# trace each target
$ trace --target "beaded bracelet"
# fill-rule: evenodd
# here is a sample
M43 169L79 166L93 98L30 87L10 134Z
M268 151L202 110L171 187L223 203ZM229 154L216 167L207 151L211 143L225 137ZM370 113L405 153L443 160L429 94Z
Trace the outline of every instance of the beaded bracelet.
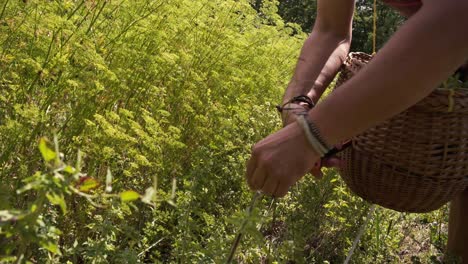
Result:
M330 148L328 144L327 145L321 136L318 129L315 124L306 118L308 116L305 114L301 114L297 116L297 121L300 126L301 126L309 143L312 147L320 156L320 157L324 157L327 153L329 153L332 148Z

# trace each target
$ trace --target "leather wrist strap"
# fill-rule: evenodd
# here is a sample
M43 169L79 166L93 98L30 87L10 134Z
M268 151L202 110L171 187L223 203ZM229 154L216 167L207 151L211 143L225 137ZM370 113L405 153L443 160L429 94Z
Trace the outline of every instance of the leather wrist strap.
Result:
M291 108L287 107L288 104L295 103L305 103L309 109L309 110L313 108L315 105L313 101L308 96L304 95L301 95L294 97L282 105L278 105L276 106L277 110L281 113L285 110L293 110L297 108Z

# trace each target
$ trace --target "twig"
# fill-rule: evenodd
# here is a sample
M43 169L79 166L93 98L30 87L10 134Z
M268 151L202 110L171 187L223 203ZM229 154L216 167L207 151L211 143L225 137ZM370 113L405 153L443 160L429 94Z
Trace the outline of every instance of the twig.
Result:
M142 257L140 256L142 255L146 252L150 250L150 249L154 247L158 244L163 240L165 239L163 238L160 239L156 242L154 243L144 250L137 255L138 257Z
M277 201L274 197L273 200L269 208L269 211L273 208L271 227L270 226L271 230L272 233L270 237L270 242L268 245L268 250L267 259L270 259L271 256L274 237L274 226L276 222L276 217Z
M344 264L348 264L353 254L356 247L360 240L360 239L364 232L366 227L374 212L376 207L375 205L372 205L370 208L365 221L363 225L361 227L356 238L355 239L352 246L347 255L347 257L345 261L344 260Z
M10 0L5 1L5 2L3 6L2 11L0 14L0 21L2 19L4 14L9 1Z
M259 192L256 192L252 198L251 202L248 208L247 209L247 216L242 223L241 227L232 245L230 253L226 262L226 264L230 264L234 256L242 236L242 234L254 208L256 204L256 201L263 195Z

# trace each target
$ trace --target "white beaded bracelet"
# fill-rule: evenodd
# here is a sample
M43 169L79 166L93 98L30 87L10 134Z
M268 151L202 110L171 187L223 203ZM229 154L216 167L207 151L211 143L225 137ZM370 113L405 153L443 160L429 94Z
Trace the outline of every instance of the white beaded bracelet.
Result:
M308 141L312 147L320 156L320 157L324 157L330 150L328 147L323 145L320 141L313 133L310 128L309 123L305 118L304 115L298 115L297 117L297 121L298 123L302 128Z

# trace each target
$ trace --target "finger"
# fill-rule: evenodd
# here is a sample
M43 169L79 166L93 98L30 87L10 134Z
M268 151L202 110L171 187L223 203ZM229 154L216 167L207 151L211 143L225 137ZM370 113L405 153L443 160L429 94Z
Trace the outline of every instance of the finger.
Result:
M274 194L275 197L282 197L286 195L288 193L289 189L290 186L281 182L278 183L276 190Z
M322 159L319 159L318 161L314 163L314 165L313 169L318 169L316 168L320 169L322 166Z
M274 195L276 190L277 190L278 182L276 179L272 177L268 177L268 178L265 182L264 186L262 187L262 191L266 194L273 196Z
M249 187L250 186L252 185L253 173L255 172L256 162L256 155L252 154L250 159L249 160L247 164L247 167L246 176Z
M323 174L321 170L321 167L314 167L310 172L312 175L318 179L321 179L323 176Z
M311 174L315 177L319 179L321 179L323 177L323 173L321 171L322 164L322 160L321 159L319 160L315 163L313 168L310 171Z
M288 123L289 119L289 112L287 111L285 111L282 117L282 122L283 120L282 124L283 122L283 127L285 127L289 122Z
M329 167L329 168L333 167L340 168L342 164L342 160L336 157L332 157L324 160L322 165L325 167Z
M322 159L319 159L314 165L310 172L313 176L319 179L321 179L323 177L323 173L321 172L322 164Z
M263 166L258 166L253 174L251 179L250 186L252 190L261 190L265 184L266 174Z

